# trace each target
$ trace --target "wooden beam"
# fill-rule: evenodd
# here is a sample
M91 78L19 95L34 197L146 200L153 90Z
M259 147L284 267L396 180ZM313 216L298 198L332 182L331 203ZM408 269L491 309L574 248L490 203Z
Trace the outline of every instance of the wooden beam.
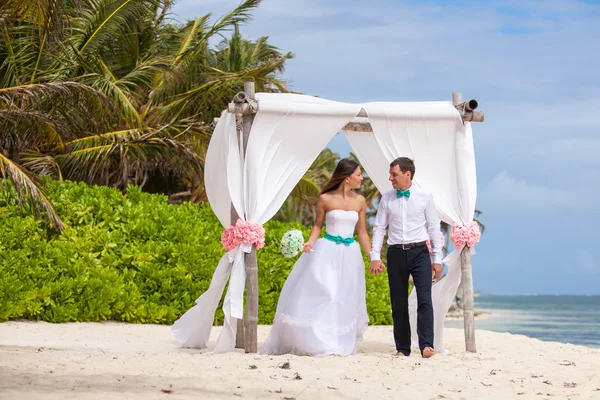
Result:
M368 132L372 132L372 128L370 123L368 122L351 122L347 124L340 130L345 131L353 131ZM214 118L212 124L213 128L214 127L218 124L219 118Z
M484 122L484 113L482 112L476 111L474 112L466 112L462 117L464 122Z
M373 132L371 124L368 122L351 122L347 124L340 130L346 131L350 131L369 132Z
M465 346L466 351L472 352L476 352L475 330L474 323L474 300L472 276L472 272L471 257L469 247L465 246L462 251L461 256L461 283L463 290L463 314L464 324ZM460 111L459 107L465 108L465 103L462 102L462 95L459 91L452 93L452 101L454 106ZM474 104L469 101L466 105L467 108L473 112Z

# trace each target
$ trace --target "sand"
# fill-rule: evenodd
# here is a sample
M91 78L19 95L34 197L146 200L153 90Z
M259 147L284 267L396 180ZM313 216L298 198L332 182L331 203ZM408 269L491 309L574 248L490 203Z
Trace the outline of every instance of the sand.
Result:
M42 322L12 321L0 324L0 399L229 399L361 399L600 399L600 350L579 346L541 341L523 336L478 330L476 334L478 353L464 353L464 333L459 329L446 329L446 347L450 352L425 360L416 352L406 359L393 356L391 326L370 327L355 356L342 357L267 356L237 352L225 354L206 354L207 350L181 349L171 335L169 326L111 323L85 323L51 324ZM259 343L266 339L270 326L259 326ZM210 340L215 340L221 328L215 327Z

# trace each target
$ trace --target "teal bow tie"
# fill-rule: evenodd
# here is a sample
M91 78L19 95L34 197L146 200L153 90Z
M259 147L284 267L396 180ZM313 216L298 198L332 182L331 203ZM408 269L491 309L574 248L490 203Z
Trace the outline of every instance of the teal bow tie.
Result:
M331 241L336 243L337 244L344 244L348 246L354 242L354 238L352 237L347 238L343 238L340 236L334 236L327 233L325 233L324 238Z
M407 196L405 197L410 198L410 190L405 190L405 191L398 189L396 190L397 198L401 198L403 196Z

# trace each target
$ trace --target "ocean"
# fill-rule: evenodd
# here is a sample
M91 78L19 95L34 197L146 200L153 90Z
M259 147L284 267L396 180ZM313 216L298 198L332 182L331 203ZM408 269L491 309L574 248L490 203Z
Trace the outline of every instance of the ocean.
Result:
M475 297L475 311L482 311L491 313L475 320L476 329L481 329L499 332L506 332L524 335L546 341L551 341L581 345L600 349L600 296L538 295L502 295L482 294ZM463 328L463 320L446 320L445 327Z

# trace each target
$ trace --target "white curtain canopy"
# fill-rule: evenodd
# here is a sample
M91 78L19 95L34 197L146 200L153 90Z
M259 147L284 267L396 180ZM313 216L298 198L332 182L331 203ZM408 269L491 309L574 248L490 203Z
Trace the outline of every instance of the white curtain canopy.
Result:
M331 138L364 109L374 132L345 132L350 145L381 194L392 189L388 179L389 162L403 155L414 160L416 168L414 184L431 192L441 219L447 223L463 225L473 220L476 196L476 179L472 132L469 123L463 123L459 113L450 102L395 103L383 102L349 104L298 94L256 93L259 109L252 126L245 158L241 152L233 114L224 111L215 129L207 152L205 168L205 184L210 205L225 228L236 221L229 221L232 203L242 220L264 224L277 212L295 186ZM225 324L214 351L223 352L234 350L237 320L243 317L243 297L245 281L244 254L251 250L243 245L226 253L215 270L209 289L197 299L196 305L173 325L176 338L186 347L206 347L216 309L228 279L229 284L224 304ZM436 351L443 351L443 321L460 281L460 257L456 251L444 260L448 268L448 275L432 287L434 309ZM409 301L414 338L416 338L416 300L413 293Z

